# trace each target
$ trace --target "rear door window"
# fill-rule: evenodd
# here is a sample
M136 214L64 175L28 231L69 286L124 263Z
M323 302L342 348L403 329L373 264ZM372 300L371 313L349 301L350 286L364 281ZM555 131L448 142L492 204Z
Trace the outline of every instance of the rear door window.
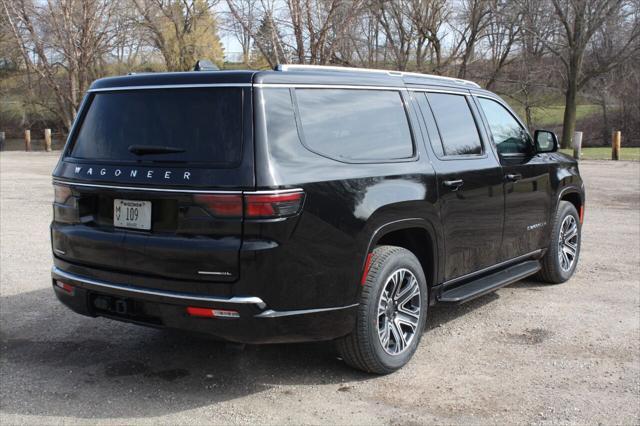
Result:
M449 94L441 93L427 93L426 95L435 119L439 133L444 153L447 156L457 156L480 155L483 153L480 136L472 113L469 105L464 95Z
M242 88L178 88L101 92L93 94L70 151L70 157L81 159L126 162L140 161L214 164L221 167L230 167L240 162L242 149ZM131 152L131 146L141 147L147 151L142 155ZM152 147L167 148L166 152L154 153Z
M311 150L319 154L342 161L385 161L411 158L415 154L407 115L400 92L392 90L328 89L296 89L295 93L301 126L301 135L306 146Z

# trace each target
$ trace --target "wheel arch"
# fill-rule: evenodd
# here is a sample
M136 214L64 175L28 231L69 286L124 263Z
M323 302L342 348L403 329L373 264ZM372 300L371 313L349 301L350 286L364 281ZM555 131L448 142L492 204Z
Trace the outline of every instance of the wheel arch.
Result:
M579 215L580 220L582 223L584 208L584 196L583 191L576 187L570 186L571 187L566 187L561 190L558 196L556 206L556 212L558 208L561 201L567 201L574 205Z
M438 263L440 258L438 255L440 240L432 224L423 219L414 218L399 220L384 224L375 230L370 237L363 261L362 274L366 273L368 255L379 245L390 245L402 247L410 251L417 257L421 264L427 280L427 284L429 288L433 287L438 281L438 273L441 269Z

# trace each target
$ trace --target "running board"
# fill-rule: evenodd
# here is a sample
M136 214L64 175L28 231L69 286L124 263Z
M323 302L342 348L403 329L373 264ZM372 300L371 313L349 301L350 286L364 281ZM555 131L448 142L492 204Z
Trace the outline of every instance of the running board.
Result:
M438 302L451 303L464 303L471 300L494 291L504 286L511 284L534 274L540 270L541 266L539 260L530 260L510 267L459 286L442 292L438 298Z

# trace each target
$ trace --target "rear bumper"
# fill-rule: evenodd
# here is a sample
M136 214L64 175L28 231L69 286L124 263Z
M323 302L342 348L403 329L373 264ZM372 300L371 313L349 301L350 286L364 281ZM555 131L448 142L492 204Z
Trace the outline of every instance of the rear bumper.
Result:
M55 266L52 270L52 280L55 293L59 300L75 312L92 317L101 316L123 321L158 327L166 327L210 334L225 340L242 343L277 343L328 340L334 339L350 333L355 323L356 305L314 309L282 311L270 309L261 298L253 296L236 296L222 297L137 287L124 284L98 280L67 272ZM187 315L187 306L237 311L239 318L201 318ZM99 297L106 297L126 302L126 312L118 312L97 308L94 300ZM56 280L72 286L66 290L56 285Z

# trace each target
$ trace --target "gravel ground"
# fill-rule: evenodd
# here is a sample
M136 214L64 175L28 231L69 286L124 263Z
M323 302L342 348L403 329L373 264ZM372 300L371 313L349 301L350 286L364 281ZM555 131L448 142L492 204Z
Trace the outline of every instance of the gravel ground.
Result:
M519 282L461 307L437 306L430 311L429 327L413 360L402 371L383 377L370 376L347 368L326 344L252 346L239 353L204 338L79 316L55 301L49 281L50 255L48 228L52 195L50 176L57 154L8 152L0 154L1 207L0 358L0 424L53 423L263 423L452 424L523 423L639 424L640 412L640 162L582 162L581 166L588 194L581 260L576 276L564 285L549 286L530 281Z

